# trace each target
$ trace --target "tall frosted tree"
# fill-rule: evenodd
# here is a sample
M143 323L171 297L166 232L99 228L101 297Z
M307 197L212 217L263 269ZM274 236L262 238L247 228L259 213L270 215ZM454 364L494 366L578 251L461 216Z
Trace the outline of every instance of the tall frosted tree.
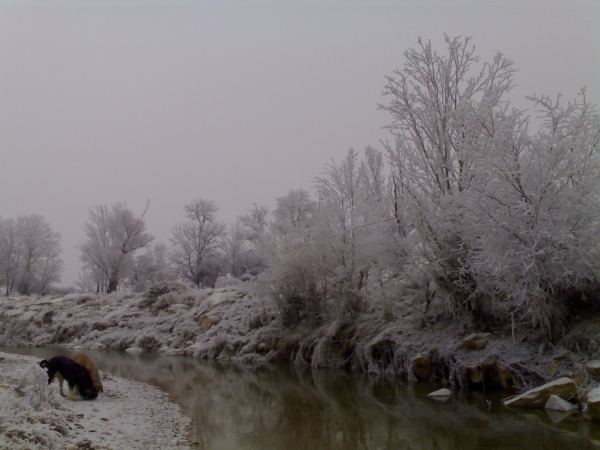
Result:
M19 216L16 220L12 219L0 220L0 265L1 271L0 280L5 286L7 295L14 287L22 294L27 295L34 293L44 293L52 283L59 282L63 268L63 264L60 254L62 250L60 246L60 234L53 232L47 220L42 215L33 214L26 216Z
M324 297L321 283L328 275L324 257L328 254L328 246L317 246L314 236L318 206L306 190L291 190L287 195L277 199L275 208L261 244L267 261L268 270L263 276L279 309L284 325L289 326L307 318L318 319L322 312Z
M98 205L90 208L87 222L84 229L87 239L78 247L81 252L81 261L88 266L104 276L107 283L107 294L116 291L124 271L132 262L131 260L136 251L151 243L154 237L146 232L144 217L149 205L138 218L124 203L115 203L110 206L106 205Z
M392 222L382 153L368 146L362 161L357 152L350 149L347 155L339 164L334 161L325 166L324 173L315 179L316 202L305 190L292 190L286 196L279 198L263 242L269 270L265 277L268 285L274 288L274 296L286 325L291 325L306 318L319 319L326 315L340 319L364 310L366 304L368 279L371 268L379 263L388 231Z
M368 146L362 161L354 150L350 149L346 157L339 165L334 162L325 166L323 175L315 179L315 188L319 200L318 225L314 231L315 239L329 247L329 255L330 272L329 287L331 296L339 301L338 315L363 309L364 305L366 285L371 268L379 263L382 250L381 243L388 228L387 222L391 219L385 184L384 166L382 153Z
M17 282L21 264L22 255L16 219L10 218L8 219L0 219L0 283L4 285L6 296L10 293Z
M462 241L460 230L462 204L479 169L474 156L480 148L474 144L485 131L480 115L480 110L503 112L506 108L503 95L511 89L514 70L511 62L498 53L490 63L484 63L478 70L476 64L480 61L468 39L446 37L447 52L439 55L429 42L425 43L419 39L419 48L406 50L404 67L387 78L384 94L390 102L379 107L392 115L393 121L388 128L396 138L395 146L388 147L388 155L393 166L396 194L402 196L397 200L408 213L421 242L420 255L435 280L450 292L456 293L455 298L459 305L470 295L470 274L461 269L468 250Z
M260 206L255 203L249 213L238 217L235 223L231 225L227 236L223 241L223 246L227 265L229 273L233 276L239 278L245 275L254 276L265 270L265 259L260 244L266 230L268 210L265 206Z
M199 198L184 207L186 218L184 222L178 224L173 228L171 241L172 247L172 253L171 258L178 276L183 279L191 282L197 287L204 285L213 285L220 271L218 258L219 250L226 232L226 224L217 221L215 216L218 208L214 202Z

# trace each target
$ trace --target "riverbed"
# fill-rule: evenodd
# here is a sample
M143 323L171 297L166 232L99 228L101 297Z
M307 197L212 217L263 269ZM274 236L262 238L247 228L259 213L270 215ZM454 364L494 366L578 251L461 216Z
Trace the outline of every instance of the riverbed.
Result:
M444 403L427 398L428 393L440 387L426 383L408 384L397 379L356 374L340 370L315 369L284 364L265 364L257 366L229 362L205 361L183 356L166 356L148 353L102 352L85 351L103 372L153 385L168 393L192 421L190 440L192 447L207 450L264 449L338 449L342 450L409 449L427 450L494 449L600 449L600 425L583 420L578 416L566 418L540 410L512 411L502 405L501 400L509 394L500 392L457 391ZM72 356L77 349L29 348L0 348L0 351L31 355L41 358L62 354Z

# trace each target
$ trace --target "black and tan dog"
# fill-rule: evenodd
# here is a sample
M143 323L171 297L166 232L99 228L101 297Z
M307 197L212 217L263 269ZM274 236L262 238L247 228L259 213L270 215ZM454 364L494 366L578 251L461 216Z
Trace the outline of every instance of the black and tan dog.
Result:
M97 393L103 392L103 387L99 373L98 369L94 363L86 354L82 353L78 353L73 357L73 361L85 367L88 371L92 380L93 385L94 389Z
M96 398L98 393L94 388L90 374L86 368L67 357L63 356L57 356L48 360L44 360L39 363L40 367L45 368L48 374L48 384L51 384L55 377L59 380L60 394L64 397L66 396L63 391L63 381L66 380L69 388L69 398L74 401L75 395L79 395L86 400L92 400Z

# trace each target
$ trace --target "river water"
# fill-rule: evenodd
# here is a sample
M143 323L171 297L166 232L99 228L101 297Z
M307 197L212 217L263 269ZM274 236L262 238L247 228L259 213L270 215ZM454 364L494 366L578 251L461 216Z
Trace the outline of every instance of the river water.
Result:
M188 357L170 357L145 353L133 355L119 352L86 352L100 369L114 375L155 385L172 395L192 421L191 440L196 448L207 450L262 449L309 450L329 449L350 450L501 450L559 450L600 449L600 424L548 414L543 410L509 410L500 403L505 394L494 392L458 392L444 404L428 398L426 394L439 387L424 383L411 386L396 379L355 374L342 371L292 367L288 364L254 366L210 361L201 361ZM77 351L52 348L0 348L1 351L47 358L60 354L72 357Z

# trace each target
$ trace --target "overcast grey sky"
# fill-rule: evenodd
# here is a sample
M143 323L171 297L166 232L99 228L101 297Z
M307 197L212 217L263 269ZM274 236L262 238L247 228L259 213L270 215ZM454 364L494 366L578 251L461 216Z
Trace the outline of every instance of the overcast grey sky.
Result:
M449 1L154 1L141 2L29 1L0 1L0 216L4 218L33 213L42 214L62 237L66 269L62 283L71 284L81 268L75 246L84 239L83 228L90 205L124 201L138 214L150 198L147 225L159 241L167 242L174 224L183 220L183 206L197 196L215 201L220 208L219 219L230 223L256 203L273 207L275 199L296 188L310 189L312 180L331 159L341 160L350 147L361 150L388 137L381 128L391 121L386 113L377 110L387 75L404 64L402 53L421 36L443 50L443 34L471 36L482 60L489 60L499 50L516 63L518 88L510 95L515 105L525 107L524 96L536 93L575 97L580 87L587 86L590 101L600 104L600 1L501 1L463 2Z

